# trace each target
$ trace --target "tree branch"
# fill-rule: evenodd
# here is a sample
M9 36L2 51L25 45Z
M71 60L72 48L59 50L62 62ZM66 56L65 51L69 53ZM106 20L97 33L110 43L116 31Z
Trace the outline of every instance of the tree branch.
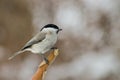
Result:
M49 62L49 64L45 64L47 63L43 60L40 64L38 69L34 75L33 74L32 80L43 80L45 75L47 71L47 69L49 66L55 59L59 54L58 51L58 49L55 49L55 50L51 52L47 58Z

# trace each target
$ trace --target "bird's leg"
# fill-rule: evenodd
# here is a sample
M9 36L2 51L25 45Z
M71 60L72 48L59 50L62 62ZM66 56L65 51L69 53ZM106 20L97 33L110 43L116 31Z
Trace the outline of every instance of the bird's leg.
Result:
M52 50L57 49L57 47L53 47L51 48Z
M45 55L43 54L42 53L42 58L45 60L46 64L49 64L49 62Z

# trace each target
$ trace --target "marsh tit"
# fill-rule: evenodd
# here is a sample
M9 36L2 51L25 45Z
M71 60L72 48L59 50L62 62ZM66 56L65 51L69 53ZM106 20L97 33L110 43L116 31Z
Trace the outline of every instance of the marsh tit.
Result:
M30 41L28 41L22 49L14 54L10 57L9 56L9 60L10 60L17 55L26 51L30 51L35 54L39 54L43 56L43 57L47 64L48 62L48 61L44 54L50 50L56 48L54 46L57 41L57 39L59 31L63 30L61 29L59 29L59 27L53 24L48 24L46 25L41 29L39 33L34 36Z

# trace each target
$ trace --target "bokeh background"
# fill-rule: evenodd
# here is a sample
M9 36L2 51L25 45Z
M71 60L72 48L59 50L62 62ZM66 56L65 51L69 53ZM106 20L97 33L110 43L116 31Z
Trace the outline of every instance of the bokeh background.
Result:
M42 60L39 55L31 54L30 52L26 52L16 57L12 60L8 62L8 57L10 57L13 53L17 51L33 36L45 25L49 23L54 23L64 30L59 34L59 40L57 46L60 50L60 54L57 58L55 62L49 67L45 80L120 80L120 0L0 0L0 80L31 80L32 76L37 69L39 64Z

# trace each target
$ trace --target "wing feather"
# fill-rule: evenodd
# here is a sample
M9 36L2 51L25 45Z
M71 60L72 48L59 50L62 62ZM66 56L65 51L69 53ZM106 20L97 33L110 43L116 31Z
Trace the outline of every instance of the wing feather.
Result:
M31 47L32 45L37 43L40 42L45 39L46 35L45 37L46 34L41 32L39 33L35 36L29 41L25 44L25 46L20 50L23 50Z

